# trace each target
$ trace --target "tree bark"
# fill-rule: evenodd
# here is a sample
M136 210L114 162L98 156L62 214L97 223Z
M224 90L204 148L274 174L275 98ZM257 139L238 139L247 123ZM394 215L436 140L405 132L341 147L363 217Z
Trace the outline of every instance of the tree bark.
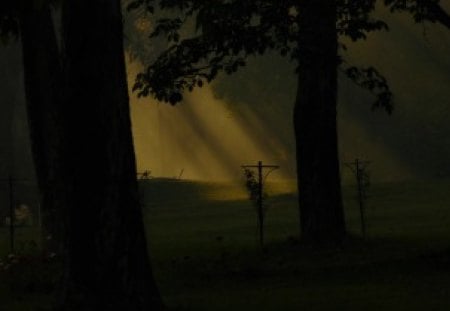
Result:
M13 173L13 164L12 149L13 145L12 138L12 123L14 107L17 101L16 94L16 87L15 83L17 79L13 78L9 75L0 75L0 82L0 139L2 147L0 150L0 179L3 179L1 183ZM0 57L0 64L1 68L7 68L8 66L7 62L10 62L13 58L12 54L16 51L15 47L8 47L2 49Z
M334 0L302 0L299 15L299 53L298 90L294 111L294 123L296 142L298 184L300 219L302 239L316 243L339 243L345 235L345 224L341 193L337 137L337 46L336 23L336 5Z
M46 6L33 5L25 6L20 15L20 27L23 59L25 91L31 146L41 200L41 206L43 225L43 234L44 248L48 251L60 253L62 248L61 236L62 230L61 212L63 205L60 196L62 191L61 186L64 178L60 173L59 163L60 163L59 155L62 149L60 131L61 127L59 113L62 102L62 73L56 36L54 30L50 8Z
M61 157L62 169L65 175L66 235L65 273L63 286L64 292L59 310L69 311L126 310L161 310L163 306L153 277L148 254L141 209L139 203L134 152L132 138L123 48L121 5L119 0L66 0L63 6L63 31L66 54L65 63L65 98L61 115L63 126L61 134L64 139L64 152Z

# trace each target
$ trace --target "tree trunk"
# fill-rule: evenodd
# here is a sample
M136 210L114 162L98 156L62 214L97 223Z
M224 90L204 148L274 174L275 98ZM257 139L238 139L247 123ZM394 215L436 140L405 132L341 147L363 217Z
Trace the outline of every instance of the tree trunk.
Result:
M299 43L299 52L298 91L294 111L294 124L296 140L298 185L300 217L302 239L316 243L339 243L345 235L345 222L341 194L337 137L337 47L336 24L336 5L334 0L302 0L299 15L300 26Z
M12 149L13 145L12 138L12 124L14 107L17 101L16 95L17 91L16 78L9 75L4 74L0 76L0 140L1 144L0 153L0 179L2 179L0 183L4 183L8 176L13 173L13 164ZM11 47L3 47L0 56L0 67L3 69L8 67L8 62L14 59L13 54L17 52L15 46ZM4 72L8 72L7 68Z
M63 6L63 30L66 53L65 65L66 95L62 113L63 127L61 134L64 140L65 151L60 159L65 177L66 231L66 254L63 298L59 310L87 311L110 310L161 310L163 306L153 278L148 254L141 209L139 205L135 161L132 136L123 48L121 5L119 0L66 0Z
M62 102L62 74L58 49L50 10L49 6L41 6L34 4L25 7L20 16L20 25L23 59L26 101L31 144L39 190L41 197L41 206L44 234L44 248L48 251L61 253L61 239L62 226L61 215L62 202L60 197L61 185L64 179L60 172L58 155L61 151L60 123L59 112Z

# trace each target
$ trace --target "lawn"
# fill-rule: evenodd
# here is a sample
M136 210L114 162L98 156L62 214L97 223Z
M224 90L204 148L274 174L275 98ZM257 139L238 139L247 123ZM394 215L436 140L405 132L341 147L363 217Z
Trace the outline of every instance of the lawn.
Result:
M258 243L255 209L245 197L245 192L236 185L163 180L141 181L142 200L152 261L157 281L166 304L173 310L185 311L256 310L260 311L285 310L450 310L450 182L379 184L372 185L367 203L367 237L363 239L360 233L360 219L358 207L355 201L355 188L351 185L343 187L347 223L350 236L342 246L334 248L313 248L298 242L298 213L292 184L271 184L268 188L265 249L261 250ZM11 279L0 273L0 310L35 310L34 306L48 306L51 296L41 288L30 293L22 286L11 287ZM4 256L8 238L5 231L0 231L0 250ZM22 278L37 277L28 271Z

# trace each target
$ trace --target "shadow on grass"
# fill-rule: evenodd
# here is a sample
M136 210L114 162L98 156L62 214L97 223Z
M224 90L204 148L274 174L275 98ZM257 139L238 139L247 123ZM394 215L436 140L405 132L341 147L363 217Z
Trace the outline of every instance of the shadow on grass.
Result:
M294 237L288 237L281 241L268 243L265 249L247 248L230 251L225 247L221 253L211 257L197 256L181 256L172 260L154 265L159 278L161 290L169 307L168 311L206 311L202 304L197 303L196 298L212 294L232 292L237 290L244 292L262 288L269 291L285 287L289 289L294 288L304 292L313 291L320 287L332 288L336 298L342 285L358 287L362 284L373 286L382 292L385 288L406 287L409 293L411 287L416 290L435 292L437 287L450 285L450 249L434 250L419 248L413 242L390 239L363 239L350 235L342 245L335 247L323 246L319 247L302 243ZM43 305L48 304L52 293L45 293L36 288L34 294L22 285L30 284L30 280L39 280L43 276L32 275L28 272L19 278L23 284L15 284L15 294L8 299L17 300L14 304L20 305L22 301L40 301ZM437 299L443 299L441 294ZM23 265L30 262L23 261Z
M440 250L431 250L419 248L412 242L389 239L362 239L358 237L350 236L339 246L317 246L301 243L297 238L289 237L283 241L267 244L264 250L254 248L230 251L225 248L220 254L210 258L191 256L175 259L171 263L158 267L171 270L180 279L189 279L191 284L215 279L233 281L252 280L266 278L312 278L325 281L334 275L338 277L352 277L359 273L367 274L371 277L392 275L417 270L417 274L438 272L443 269L447 269L450 263L450 249Z

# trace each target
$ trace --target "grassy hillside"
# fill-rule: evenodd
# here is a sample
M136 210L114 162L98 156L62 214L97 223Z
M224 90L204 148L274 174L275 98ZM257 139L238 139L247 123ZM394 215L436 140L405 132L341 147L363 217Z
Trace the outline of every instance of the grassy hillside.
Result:
M310 310L421 310L425 309L446 310L450 307L450 274L448 267L450 256L450 205L449 182L429 184L419 183L377 184L372 187L367 205L368 238L365 242L360 236L360 226L358 209L354 198L355 188L350 185L345 187L347 223L352 236L340 249L312 249L306 245L298 245L298 220L295 196L288 194L278 195L272 193L267 214L267 249L262 253L257 242L254 207L246 200L225 201L211 200L202 200L193 192L183 194L177 204L169 194L171 204L167 207L163 200L146 210L148 229L154 267L163 294L169 305L185 310L296 310L304 308Z
M389 183L372 185L367 203L368 238L361 238L358 208L354 199L356 189L351 185L344 186L346 215L350 237L340 248L313 248L298 242L298 217L295 196L285 191L286 185L272 185L267 189L269 193L266 234L266 248L263 252L258 245L254 208L237 185L164 180L151 180L141 183L141 192L153 267L164 299L173 310L259 310L263 311L282 310L394 310L448 310L450 306L450 191L450 182L428 183ZM57 262L39 262L36 266L29 261L16 263L16 270L0 270L0 310L34 310L32 306L47 306L51 300L48 284L59 270ZM5 258L7 243L0 243L3 263L7 262ZM28 232L29 236L21 235L24 240L35 238L38 233ZM1 241L8 239L6 231L0 231ZM30 279L34 285L30 288Z

